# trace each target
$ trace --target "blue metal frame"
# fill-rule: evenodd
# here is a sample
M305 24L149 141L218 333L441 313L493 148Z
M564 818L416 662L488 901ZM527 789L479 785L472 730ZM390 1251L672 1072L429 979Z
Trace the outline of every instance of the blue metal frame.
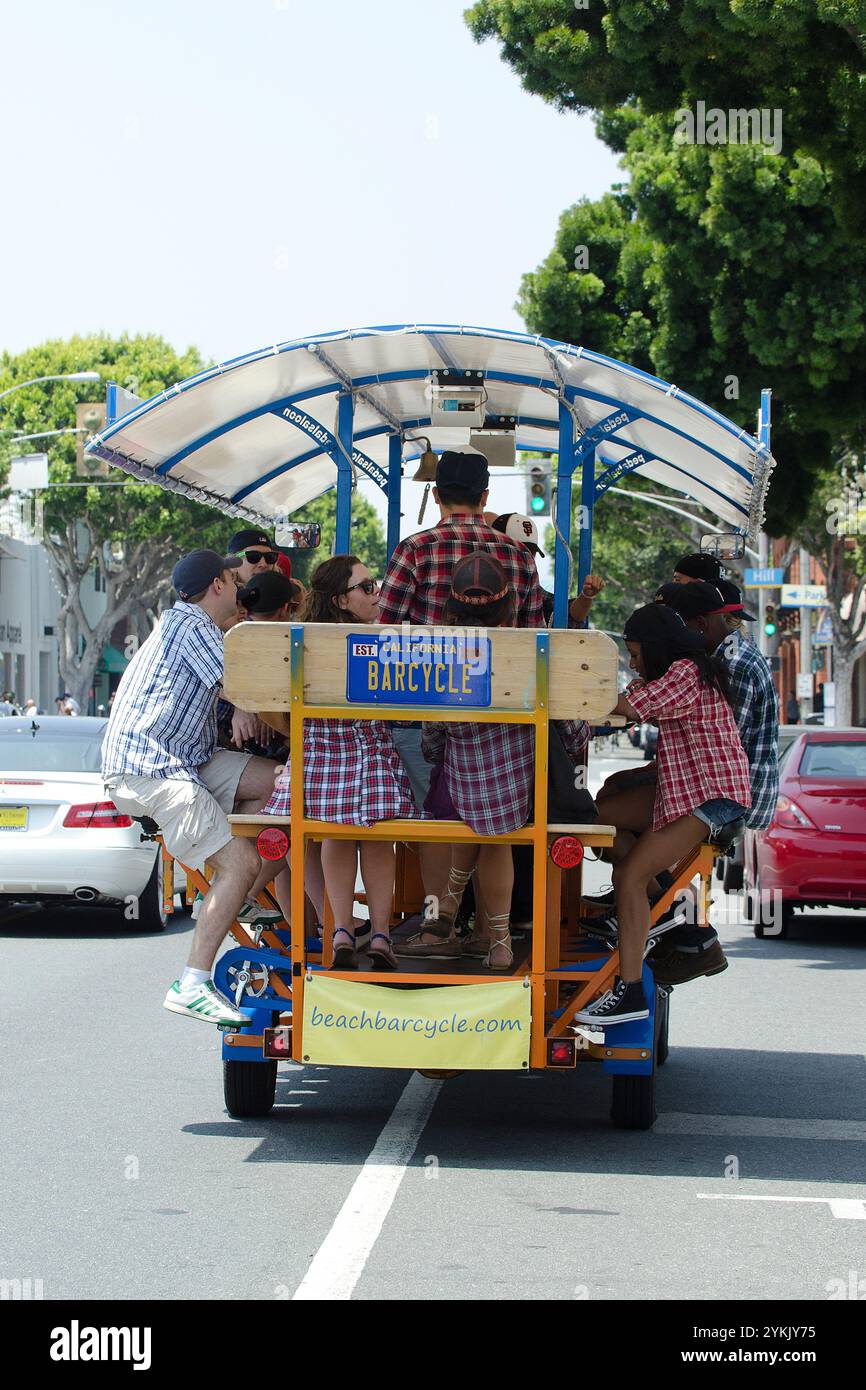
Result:
M352 481L352 469L349 461L354 447L353 442L354 401L351 391L340 395L338 401L338 435L342 448L335 448L332 453L338 470L335 546L335 554L350 554Z
M387 560L390 561L391 556L400 538L402 475L402 439L397 434L392 434L389 440L387 540Z
M316 446L242 488L228 500L233 508L283 473L323 455L331 457L337 469L337 552L350 550L352 471L347 454L361 471L371 477L388 497L387 545L389 558L399 538L403 440L388 424L353 433L353 390L367 386L427 378L430 367L369 375L307 388L234 417L195 439L152 471L167 483L175 466L224 434L269 412L286 419L311 436ZM554 626L567 625L569 557L572 528L573 474L581 467L581 524L578 571L579 588L591 567L594 504L614 482L649 461L657 462L719 496L747 516L749 509L684 468L619 437L618 428L643 421L675 434L751 482L750 470L689 433L647 412L624 405L619 398L583 387L569 386L565 390L570 403L581 400L610 406L612 411L575 442L574 420L564 404L559 408L556 522L564 540L556 536ZM349 332L338 331L244 355L194 376L116 419L116 389L108 388L109 424L87 450L121 465L135 463L109 448L107 441L147 411L224 373L227 368L249 364L269 356L389 333L426 336L446 366L462 369L442 339L449 335L471 335L549 348L562 355L616 368L630 379L650 384L659 394L676 398L744 443L769 451L770 391L762 391L759 439L755 440L718 412L648 373L596 353L546 338L473 326L443 325L388 325ZM482 369L482 379L545 389L560 394L560 385L549 376ZM309 414L306 405L316 397L338 394L338 444L333 432ZM358 448L359 441L389 433L387 472ZM605 443L614 443L631 451L620 461L604 460L604 469L596 478L596 449ZM515 427L556 430L557 422L539 417L520 417ZM403 431L426 427L430 419L400 421ZM554 453L553 444L536 446L541 453ZM193 494L204 496L208 490L189 485Z

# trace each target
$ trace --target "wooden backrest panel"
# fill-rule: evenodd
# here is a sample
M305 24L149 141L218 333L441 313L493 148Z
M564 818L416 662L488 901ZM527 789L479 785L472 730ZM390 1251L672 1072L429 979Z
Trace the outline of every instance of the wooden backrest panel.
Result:
M605 634L590 630L550 630L550 717L601 722L617 702L617 644ZM241 709L258 713L290 710L290 623L245 622L227 632L225 646L225 697ZM348 635L382 635L383 627L358 624L304 624L305 701L310 704L350 705L346 696ZM531 708L535 700L535 631L526 629L488 629L491 645L491 708L518 711ZM430 629L406 628L409 634Z

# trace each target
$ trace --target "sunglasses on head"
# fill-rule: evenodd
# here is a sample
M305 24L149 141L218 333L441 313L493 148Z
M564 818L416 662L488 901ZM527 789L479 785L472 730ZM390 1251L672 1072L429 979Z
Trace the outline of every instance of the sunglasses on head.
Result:
M379 588L379 581L369 578L348 587L345 593L349 593L356 589L361 589L366 595L370 596L377 592Z
M272 565L276 563L278 556L276 551L268 551L248 550L244 552L248 564L255 565L263 560L268 564Z

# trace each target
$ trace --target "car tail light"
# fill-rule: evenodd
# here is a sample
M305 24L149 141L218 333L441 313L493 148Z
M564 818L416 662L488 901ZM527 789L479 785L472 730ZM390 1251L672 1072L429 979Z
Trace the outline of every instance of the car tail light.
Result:
M132 819L117 809L111 800L94 803L70 806L62 825L67 828L106 828L115 829L132 827Z
M547 1061L548 1067L573 1067L576 1063L577 1048L575 1039L549 1038L547 1042Z
M260 856L265 860L274 861L281 859L289 852L289 840L283 830L272 827L263 830L257 835L256 844Z
M779 795L775 816L775 823L779 826L785 828L799 829L803 828L816 829L813 822L800 807L796 802L787 797Z
M291 1045L292 1031L291 1026L281 1026L279 1027L265 1029L263 1035L263 1052L266 1057L277 1059L289 1059L291 1055Z
M561 869L570 869L581 863L584 856L584 848L581 841L572 836L566 835L561 835L554 840L550 848L550 856L554 863Z

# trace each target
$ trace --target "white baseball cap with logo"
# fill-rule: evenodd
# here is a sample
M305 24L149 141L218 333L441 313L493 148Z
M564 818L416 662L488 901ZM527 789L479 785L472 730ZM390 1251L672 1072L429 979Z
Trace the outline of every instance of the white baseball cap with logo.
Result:
M538 529L533 519L528 516L516 513L510 513L498 516L493 523L493 528L507 535L510 539L531 549L537 554L544 557L544 553L539 544L539 536Z

